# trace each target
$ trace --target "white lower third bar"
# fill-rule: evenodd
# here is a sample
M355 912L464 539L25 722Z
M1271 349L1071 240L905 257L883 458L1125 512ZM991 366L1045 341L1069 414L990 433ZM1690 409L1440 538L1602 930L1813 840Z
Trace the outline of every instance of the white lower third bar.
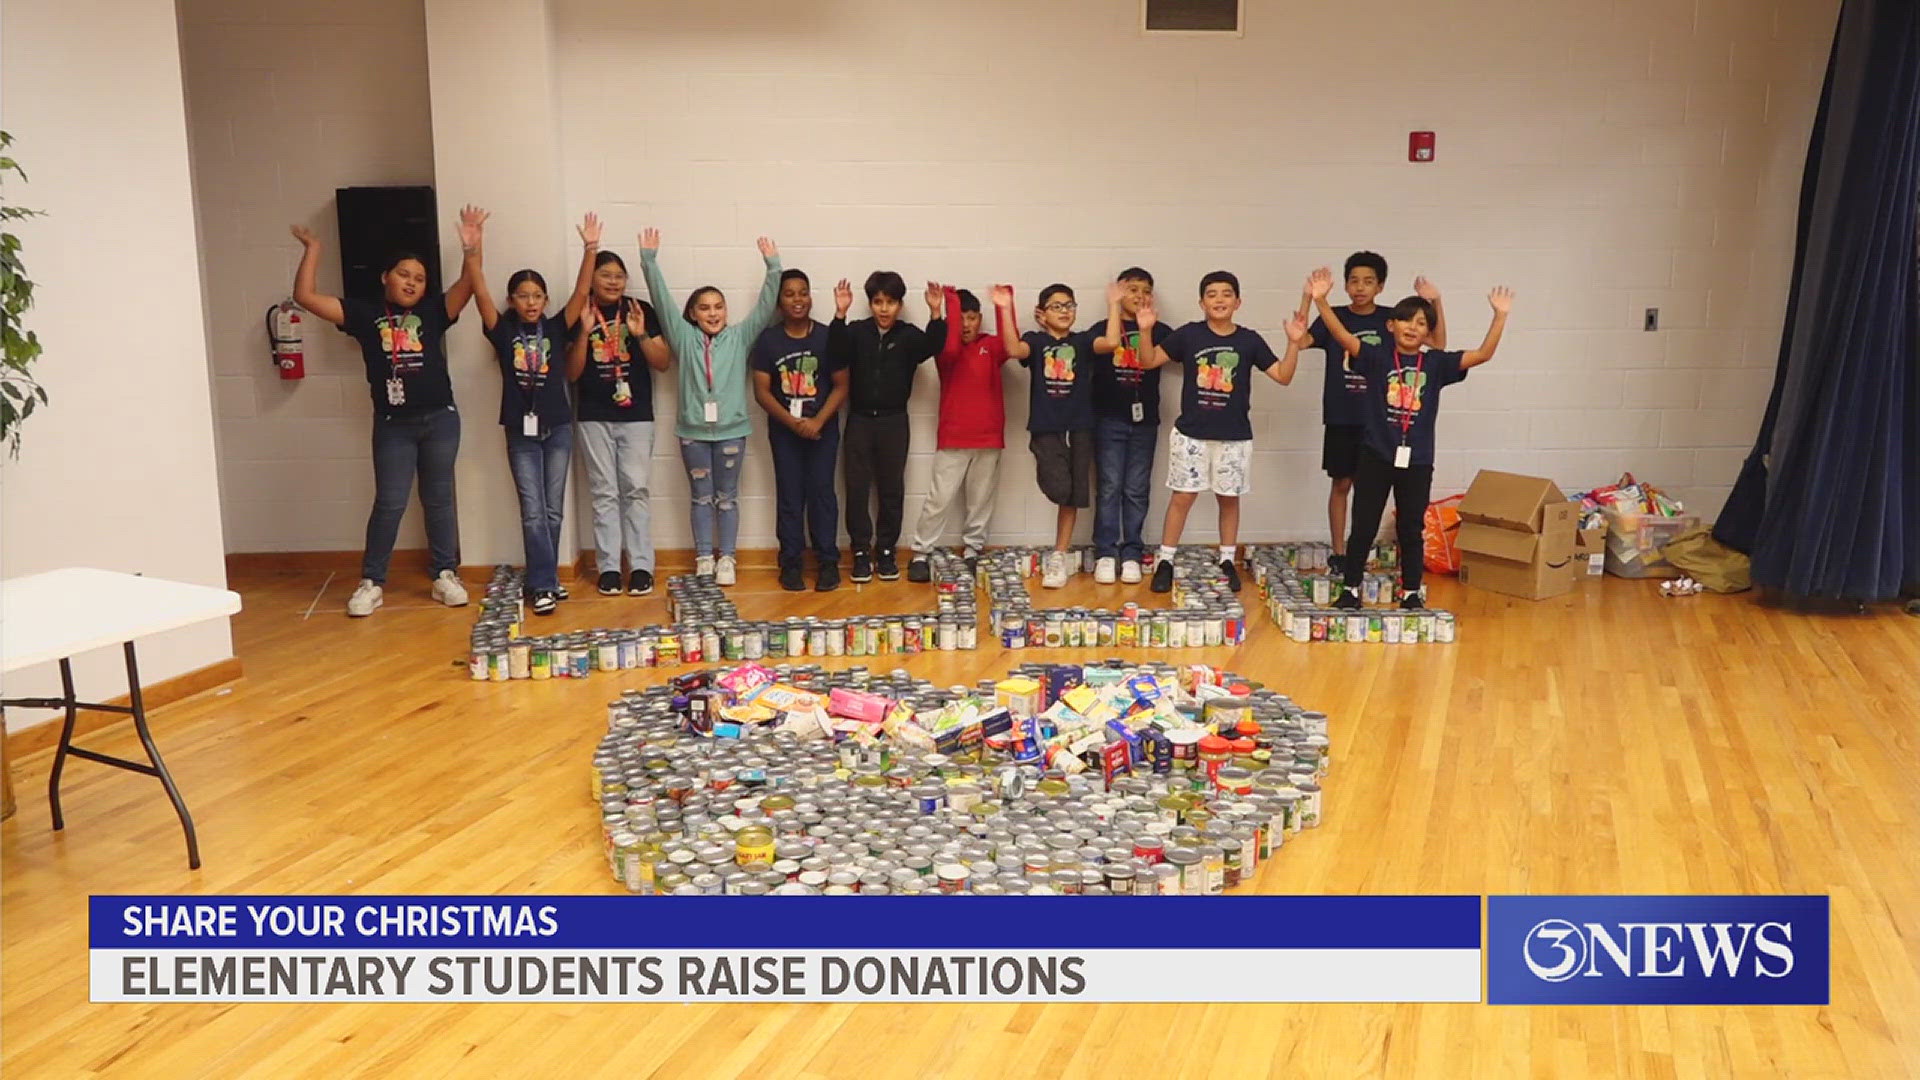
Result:
M1016 951L945 949L872 951L569 950L447 949L439 950L107 950L90 950L90 1001L101 1002L391 1001L395 1002L760 1001L988 1002L1478 1002L1482 999L1481 954L1477 948L1187 949L1111 949Z

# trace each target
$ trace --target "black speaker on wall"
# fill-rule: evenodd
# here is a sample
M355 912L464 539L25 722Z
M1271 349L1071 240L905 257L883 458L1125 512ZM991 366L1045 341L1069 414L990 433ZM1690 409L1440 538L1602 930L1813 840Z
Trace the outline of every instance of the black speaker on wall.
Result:
M380 276L396 253L409 252L425 261L429 293L442 289L435 191L431 186L394 186L386 187L352 187L335 189L344 296L377 301L385 295Z

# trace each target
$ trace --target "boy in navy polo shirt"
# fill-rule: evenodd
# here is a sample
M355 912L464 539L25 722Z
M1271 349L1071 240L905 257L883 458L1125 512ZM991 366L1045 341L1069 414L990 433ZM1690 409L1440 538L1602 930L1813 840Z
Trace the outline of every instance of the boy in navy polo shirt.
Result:
M1057 506L1055 548L1044 557L1042 587L1061 588L1067 582L1067 554L1079 509L1091 505L1094 412L1092 404L1093 334L1072 329L1078 304L1070 287L1056 283L1041 290L1034 314L1041 329L1018 336L1011 286L994 285L993 298L1000 316L998 321L1007 356L1030 368L1030 447L1034 455L1038 482L1043 494Z
M1221 569L1232 592L1242 586L1234 562L1241 497L1248 492L1252 450L1250 414L1251 374L1256 369L1282 385L1290 384L1297 362L1297 352L1280 360L1258 333L1233 321L1241 305L1238 277L1226 271L1215 271L1202 278L1199 297L1203 320L1188 323L1145 351L1152 355L1141 363L1148 371L1175 360L1183 364L1181 412L1169 437L1169 465L1166 484L1171 490L1151 587L1153 593L1171 592L1174 579L1173 556L1190 509L1201 491L1213 490L1218 505ZM1154 341L1158 317L1151 299L1141 305L1136 316L1143 341Z
M1310 280L1309 291L1333 339L1365 381L1365 433L1355 473L1352 529L1347 541L1343 591L1334 606L1351 610L1362 606L1358 590L1389 491L1394 497L1402 579L1401 608L1416 609L1424 606L1422 530L1431 487L1435 429L1441 389L1464 378L1468 370L1492 358L1502 336L1512 297L1510 289L1496 286L1488 296L1494 315L1481 346L1460 353L1422 347L1436 318L1428 300L1414 295L1396 304L1387 320L1388 342L1369 346L1345 328L1338 313L1326 302L1332 273L1322 268ZM1304 345L1308 331L1297 318L1288 327L1290 341Z
M1328 505L1330 531L1335 552L1329 559L1330 568L1336 575L1343 571L1348 499L1364 433L1364 378L1346 362L1347 357L1333 340L1323 319L1313 318L1306 347L1323 350L1326 358L1322 403L1324 429L1322 466L1331 481ZM1387 311L1374 303L1388 279L1387 260L1372 251L1358 251L1349 256L1344 265L1344 284L1351 304L1334 308L1346 329L1364 344L1377 345L1385 342ZM1430 344L1439 350L1446 347L1444 314L1439 290L1423 277L1415 278L1415 293L1431 302L1435 315ZM1309 291L1303 290L1299 315L1303 321L1310 317L1312 301Z
M1088 328L1094 339L1093 398L1095 418L1096 493L1093 534L1096 584L1113 584L1118 560L1120 582L1140 583L1145 553L1142 531L1149 504L1153 463L1160 422L1160 371L1143 368L1138 326L1134 318L1140 306L1152 298L1154 283L1151 274L1141 267L1129 267L1108 288L1108 317ZM1161 345L1173 328L1158 323L1151 343Z

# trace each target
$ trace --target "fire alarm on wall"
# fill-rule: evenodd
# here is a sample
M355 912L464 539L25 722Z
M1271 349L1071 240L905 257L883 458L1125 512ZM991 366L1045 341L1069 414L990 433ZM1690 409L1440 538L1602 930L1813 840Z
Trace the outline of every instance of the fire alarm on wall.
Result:
M1410 133L1409 144L1409 161L1417 163L1430 162L1434 160L1435 148L1435 133L1431 131L1416 131Z

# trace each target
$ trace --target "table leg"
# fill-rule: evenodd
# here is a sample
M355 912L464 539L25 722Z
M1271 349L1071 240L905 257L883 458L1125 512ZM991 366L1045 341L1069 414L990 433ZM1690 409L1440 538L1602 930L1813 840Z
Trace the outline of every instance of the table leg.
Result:
M161 782L179 817L184 831L188 852L190 869L199 869L201 864L195 828L185 803L164 763L151 735L144 709L143 698L138 674L134 643L126 642L124 648L132 713L137 733L153 766L155 774ZM73 696L69 686L68 697Z
M60 800L60 783L65 762L71 748L71 742L77 718L77 701L70 659L64 658L58 661L62 682L65 717L49 779L49 798L53 830L58 831L63 829L64 823Z

